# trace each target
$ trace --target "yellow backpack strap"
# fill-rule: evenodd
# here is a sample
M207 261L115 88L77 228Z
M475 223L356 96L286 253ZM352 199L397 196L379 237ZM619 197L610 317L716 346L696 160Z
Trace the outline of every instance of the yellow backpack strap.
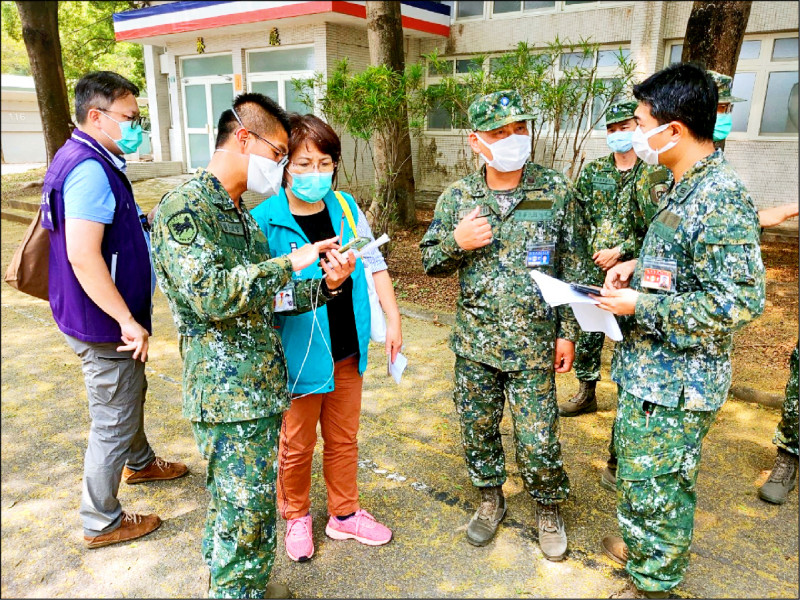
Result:
M340 204L343 210L345 216L351 229L354 238L358 237L355 221L351 210L348 203L344 197L339 191L335 191L334 193Z

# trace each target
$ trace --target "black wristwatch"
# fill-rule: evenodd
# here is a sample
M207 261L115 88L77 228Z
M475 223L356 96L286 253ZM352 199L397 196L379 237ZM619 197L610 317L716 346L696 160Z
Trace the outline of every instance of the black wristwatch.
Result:
M341 286L333 290L328 287L326 279L322 279L321 290L323 294L327 299L331 299L341 294L343 290Z

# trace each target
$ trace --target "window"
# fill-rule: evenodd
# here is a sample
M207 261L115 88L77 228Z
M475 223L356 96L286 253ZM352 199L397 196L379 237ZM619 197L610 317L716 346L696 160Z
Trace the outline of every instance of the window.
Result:
M744 100L733 104L733 125L730 140L759 138L792 139L797 135L798 93L798 35L784 34L749 36L743 41L732 86L732 95ZM683 43L677 41L668 44L668 63L679 62Z
M302 47L247 51L247 78L249 91L261 93L273 99L288 112L308 113L314 111L314 107L306 104L301 98L292 81L294 79L307 79L313 77L314 63L314 55L313 46Z
M222 76L233 74L232 57L230 53L223 55L217 55L197 57L189 57L181 59L182 77Z
M442 68L436 69L433 64L428 64L426 83L429 89L438 87L442 76L452 75L456 76L483 69L483 65L472 58L465 57L444 60ZM438 105L428 112L426 129L437 132L455 132L459 130L468 128L468 119L466 114L456 115L454 123L449 107Z
M456 19L483 17L484 11L483 6L484 2L476 0L459 0L456 3Z

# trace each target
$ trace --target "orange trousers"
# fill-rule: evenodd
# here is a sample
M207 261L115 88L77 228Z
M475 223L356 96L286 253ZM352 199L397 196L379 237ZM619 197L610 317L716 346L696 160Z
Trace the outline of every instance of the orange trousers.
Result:
M363 379L358 372L358 355L334 363L334 390L327 393L315 394L293 399L290 408L284 413L280 438L277 492L278 507L282 518L288 520L305 516L309 512L312 458L317 439L317 423L320 423L323 442L323 475L327 486L328 512L334 516L344 516L359 510L357 481L358 453L357 437L361 405Z

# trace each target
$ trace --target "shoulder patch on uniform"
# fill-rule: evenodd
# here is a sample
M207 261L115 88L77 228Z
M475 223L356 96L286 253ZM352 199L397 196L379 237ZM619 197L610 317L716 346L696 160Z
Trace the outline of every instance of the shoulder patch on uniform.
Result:
M183 245L189 245L194 241L198 233L198 228L195 213L188 209L184 209L175 213L168 218L166 224L172 238L177 242Z

